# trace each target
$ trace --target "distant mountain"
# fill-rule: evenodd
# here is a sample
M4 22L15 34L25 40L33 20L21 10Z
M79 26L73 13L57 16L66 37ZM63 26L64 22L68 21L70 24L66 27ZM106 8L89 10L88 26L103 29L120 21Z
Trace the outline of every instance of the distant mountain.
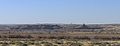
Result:
M25 31L23 30L28 31L85 31L83 32L87 31L85 32L89 31L94 32L92 31L100 32L98 31L107 32L114 32L115 31L120 32L119 29L120 31L120 24L14 24L16 25L12 24L14 25L0 25L0 31L22 31L20 30Z

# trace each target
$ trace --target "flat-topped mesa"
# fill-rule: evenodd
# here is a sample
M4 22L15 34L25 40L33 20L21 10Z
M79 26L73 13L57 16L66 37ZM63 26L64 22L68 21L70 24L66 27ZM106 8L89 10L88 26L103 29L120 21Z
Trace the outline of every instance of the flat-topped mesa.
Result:
M9 28L12 29L30 29L28 30L35 29L58 29L63 28L58 25L46 24L40 24L38 25L19 25L12 27Z

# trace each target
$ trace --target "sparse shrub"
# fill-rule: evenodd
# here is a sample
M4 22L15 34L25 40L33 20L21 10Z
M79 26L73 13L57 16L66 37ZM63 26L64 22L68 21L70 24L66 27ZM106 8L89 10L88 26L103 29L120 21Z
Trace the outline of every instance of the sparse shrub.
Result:
M69 46L82 46L82 44L80 43L73 43Z
M10 46L6 43L4 43L0 46Z

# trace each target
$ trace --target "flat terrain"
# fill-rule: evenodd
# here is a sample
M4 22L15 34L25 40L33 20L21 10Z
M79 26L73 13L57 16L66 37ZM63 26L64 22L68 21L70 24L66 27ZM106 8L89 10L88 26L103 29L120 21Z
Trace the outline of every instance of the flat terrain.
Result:
M25 46L120 46L120 24L100 24L96 25L96 24L91 25L87 25L83 24L84 25L78 24L32 24L34 25L28 24L23 24L21 25L0 25L0 46L18 46L16 45Z

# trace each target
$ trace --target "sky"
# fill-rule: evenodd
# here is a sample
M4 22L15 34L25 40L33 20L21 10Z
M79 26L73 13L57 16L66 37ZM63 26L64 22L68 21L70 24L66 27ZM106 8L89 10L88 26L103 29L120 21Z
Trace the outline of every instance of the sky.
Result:
M104 23L102 24L106 23L110 23L108 24L115 23L120 23L120 0L0 0L0 24L27 24L44 23L67 23L65 24L73 23L77 24L88 23L86 24L93 23L91 24L97 23L101 23L99 24Z

